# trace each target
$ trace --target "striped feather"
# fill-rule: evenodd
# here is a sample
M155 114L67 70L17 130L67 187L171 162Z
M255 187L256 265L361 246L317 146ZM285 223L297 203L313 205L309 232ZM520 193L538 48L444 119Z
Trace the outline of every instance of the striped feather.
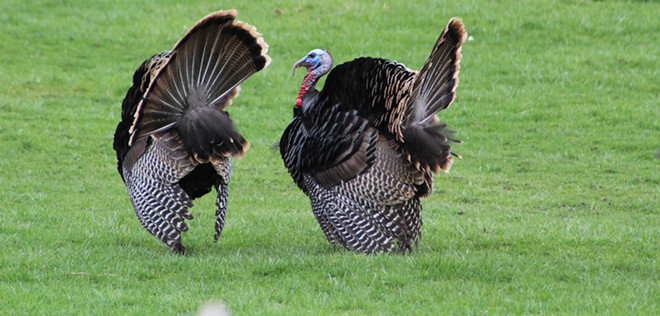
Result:
M210 192L212 187L216 188L216 218L214 239L218 240L224 226L228 195L227 187L231 174L231 158L241 158L249 147L249 142L239 133L224 109L240 91L239 84L271 62L267 52L268 46L254 27L236 20L236 10L214 12L195 24L176 44L172 50L155 55L141 64L133 76L133 85L128 91L122 105L122 119L116 129L113 147L117 153L118 169L126 185L135 212L142 226L176 252L183 253L185 249L181 242L181 233L189 229L184 221L193 217L187 210L192 206L192 200Z
M332 244L339 244L352 251L364 253L385 252L411 252L421 236L422 219L420 198L428 196L432 191L433 173L442 170L448 171L453 160L450 143L457 141L445 123L440 123L435 116L437 112L449 106L455 98L461 46L466 36L461 20L452 18L434 46L430 56L420 71L416 72L398 63L378 58L362 57L335 67L329 74L322 91L315 90L313 85L323 73L313 69L329 69L332 61L328 53L315 49L293 66L307 66L308 71L300 90L302 103L294 108L294 118L280 139L280 153L289 172L297 185L309 197L313 212L327 240Z

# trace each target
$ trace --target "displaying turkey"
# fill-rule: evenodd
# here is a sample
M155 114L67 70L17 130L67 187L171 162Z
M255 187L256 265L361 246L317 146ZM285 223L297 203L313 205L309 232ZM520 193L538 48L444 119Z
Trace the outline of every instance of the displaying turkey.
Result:
M122 105L122 118L116 129L113 146L117 155L119 172L125 184L135 212L142 226L177 253L185 252L180 234L188 229L185 220L193 218L187 209L193 205L191 200L207 194L214 186L217 192L216 204L215 241L220 237L225 219L229 184L232 168L232 158L241 158L249 147L249 143L238 132L224 109L238 95L240 83L269 64L268 47L254 27L236 20L236 10L214 12L195 24L172 49L149 58L134 73L132 86L128 91Z
M433 174L441 170L448 172L453 160L450 143L458 142L446 125L438 121L436 113L448 107L454 101L458 78L461 47L467 36L461 20L453 17L440 35L430 55L418 73L396 62L374 58L359 58L336 67L329 73L322 91L315 90L316 82L332 68L332 58L325 50L315 49L293 65L293 73L297 67L306 67L307 71L295 103L293 120L283 133L279 148L285 165L296 184L310 199L313 212L328 241L356 252L410 252L419 240L422 222L420 198L428 196L432 192Z

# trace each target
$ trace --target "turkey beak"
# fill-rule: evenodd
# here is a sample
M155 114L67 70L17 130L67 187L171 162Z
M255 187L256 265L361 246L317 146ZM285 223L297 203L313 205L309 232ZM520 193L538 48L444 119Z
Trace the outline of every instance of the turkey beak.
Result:
M296 68L303 67L310 67L311 65L310 63L306 61L306 57L305 57L295 63L294 64L292 68L292 77L293 75L294 77Z

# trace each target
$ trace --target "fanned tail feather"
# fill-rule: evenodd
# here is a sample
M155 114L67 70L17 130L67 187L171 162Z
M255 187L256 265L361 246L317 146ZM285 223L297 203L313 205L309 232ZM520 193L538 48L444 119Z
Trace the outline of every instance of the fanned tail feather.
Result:
M235 21L236 10L217 12L209 15L197 23L172 49L170 58L159 70L150 84L135 113L133 124L130 130L130 145L137 139L146 135L161 133L175 127L180 133L184 143L196 158L203 161L215 155L231 155L240 158L248 146L247 141L236 131L227 114L222 111L238 93L240 83L269 64L271 58L266 54L268 47L254 27L239 21Z
M412 97L406 107L406 122L410 124L428 122L438 112L450 106L456 95L455 91L458 84L458 74L460 69L461 47L466 38L467 34L460 19L452 18L437 40L431 53L421 69L415 77L412 88Z
M406 107L403 135L404 148L409 155L409 159L421 169L437 172L441 170L448 172L451 167L455 154L451 153L450 142L460 142L446 125L437 121L436 113L450 106L455 99L458 82L458 75L460 67L461 47L467 36L461 20L453 17L449 22L437 41L429 57L415 78L412 88L412 96Z

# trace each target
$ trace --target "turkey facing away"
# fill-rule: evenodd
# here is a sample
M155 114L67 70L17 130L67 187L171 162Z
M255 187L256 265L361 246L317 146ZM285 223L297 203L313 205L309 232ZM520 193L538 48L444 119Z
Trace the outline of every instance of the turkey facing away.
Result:
M332 59L326 51L319 49L313 50L295 64L293 71L298 67L306 67L307 71L295 104L293 120L285 131L280 141L280 150L284 163L296 184L310 199L313 212L329 242L357 252L409 252L417 244L422 223L420 198L428 196L432 190L433 174L441 170L448 172L456 155L450 152L450 142L457 142L446 125L438 121L435 113L446 108L453 102L458 79L461 46L467 36L461 20L456 18L450 20L437 41L430 55L418 73L396 62L374 58L359 58L336 67L329 73L322 91L317 91L314 87L318 80L332 68Z
M231 158L242 158L250 145L238 132L224 109L238 95L240 83L269 64L268 47L254 27L236 20L236 10L214 12L196 23L171 50L156 55L147 60L138 68L133 77L133 85L128 91L122 105L122 119L116 129L113 147L117 155L119 172L126 186L135 212L142 226L177 253L185 252L180 234L188 229L185 220L193 218L187 209L193 205L191 200L204 195L214 186L217 192L216 204L215 241L219 238L224 224L228 192L227 188L232 170Z

